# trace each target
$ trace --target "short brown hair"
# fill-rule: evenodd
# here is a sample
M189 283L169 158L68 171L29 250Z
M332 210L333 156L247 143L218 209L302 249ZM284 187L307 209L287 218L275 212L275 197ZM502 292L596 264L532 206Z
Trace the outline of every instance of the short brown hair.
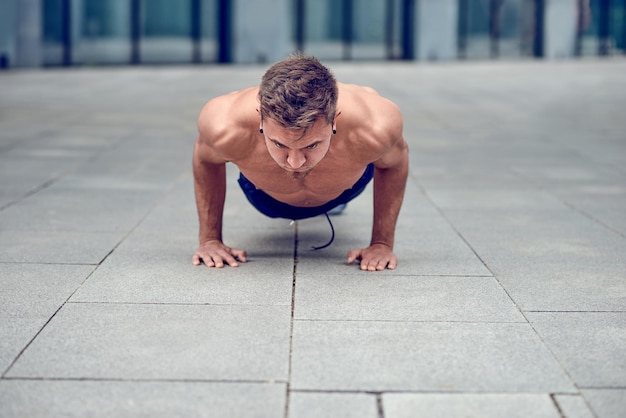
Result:
M336 80L328 68L321 64L319 60L313 57L296 54L274 64L266 72L262 78L258 94L260 105L261 118L269 118L285 128L306 129L313 125L318 118L323 117L328 124L332 124L335 116L338 92Z

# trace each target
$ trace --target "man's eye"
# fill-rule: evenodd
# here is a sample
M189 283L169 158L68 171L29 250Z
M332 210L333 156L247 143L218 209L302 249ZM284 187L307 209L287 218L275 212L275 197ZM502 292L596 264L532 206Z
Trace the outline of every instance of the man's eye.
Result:
M308 149L314 149L319 145L316 143L314 144L312 144L306 147Z
M284 145L280 144L281 143L274 142L275 146L278 148L284 148Z

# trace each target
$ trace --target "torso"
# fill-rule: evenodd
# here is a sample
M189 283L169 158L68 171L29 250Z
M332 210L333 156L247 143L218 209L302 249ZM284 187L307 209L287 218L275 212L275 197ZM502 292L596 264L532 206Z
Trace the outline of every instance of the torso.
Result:
M255 186L274 198L280 201L294 206L307 207L319 206L339 196L343 191L352 187L363 174L368 162L358 162L352 161L348 158L339 158L329 152L324 159L303 178L294 178L288 173L279 167L266 152L262 154L262 150L267 151L263 142L258 152L266 158L245 159L236 163L241 171Z
M385 139L378 138L375 133L377 111L370 106L370 102L387 101L370 89L351 85L339 84L338 108L342 113L337 120L337 134L332 136L330 149L324 158L303 178L293 178L291 174L279 167L269 154L262 136L258 133L260 118L256 109L258 105L256 98L257 88L250 88L221 97L225 100L224 115L216 115L212 114L200 119L202 132L202 121L211 118L225 120L226 115L232 123L223 130L229 136L221 142L219 137L214 143L215 152L223 151L224 160L234 163L244 175L258 188L279 201L295 206L304 207L319 206L339 196L343 191L352 187L363 174L368 164L376 161L385 148ZM234 116L232 109L239 109Z

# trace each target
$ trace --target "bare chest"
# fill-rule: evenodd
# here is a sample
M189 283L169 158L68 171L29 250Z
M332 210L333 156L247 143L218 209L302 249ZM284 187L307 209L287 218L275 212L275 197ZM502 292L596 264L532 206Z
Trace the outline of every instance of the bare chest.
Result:
M310 207L322 205L337 197L344 191L351 188L361 177L365 171L366 165L332 160L321 162L307 174L299 173L295 174L285 171L273 162L266 164L252 166L240 165L240 170L256 187L279 201L295 206L304 207Z

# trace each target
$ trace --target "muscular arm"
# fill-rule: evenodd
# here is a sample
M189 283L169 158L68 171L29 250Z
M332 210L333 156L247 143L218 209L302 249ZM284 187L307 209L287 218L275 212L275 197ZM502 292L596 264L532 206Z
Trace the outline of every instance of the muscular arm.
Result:
M372 235L370 245L379 244L383 244L393 249L396 224L403 200L408 173L408 149L403 139L394 146L394 154L395 164L388 167L375 166L374 183L374 203Z
M202 111L198 122L199 134L195 144L192 161L194 178L194 187L199 223L199 246L192 258L192 262L195 266L203 263L207 266L220 268L227 264L234 268L238 266L237 259L242 262L246 262L246 252L226 246L222 240L222 223L226 192L226 163L231 158L230 149L236 146L226 134L234 130L232 126L220 125L220 121L226 120L220 112L228 108L228 99L223 96L209 102Z
M213 240L222 240L222 220L226 190L226 170L225 163L216 163L203 161L200 156L200 149L202 146L198 140L194 149L193 162L194 188L199 221L199 239L201 243Z
M402 135L402 117L395 106L387 106L387 111L384 119L387 124L386 128L379 131L378 137L384 139L380 142L390 144L375 162L374 185L373 220L370 246L366 248L353 250L348 253L348 264L360 259L360 266L361 270L373 271L396 268L398 260L393 251L396 225L400 210L403 201L408 173L408 147Z
M199 246L193 256L192 261L193 265L199 265L203 262L206 266L221 268L226 263L232 267L238 267L237 258L242 262L246 262L246 252L226 246L222 240L222 222L226 191L226 171L225 162L213 161L203 158L209 151L203 148L207 147L199 137L195 147L193 158L194 186L199 222Z

